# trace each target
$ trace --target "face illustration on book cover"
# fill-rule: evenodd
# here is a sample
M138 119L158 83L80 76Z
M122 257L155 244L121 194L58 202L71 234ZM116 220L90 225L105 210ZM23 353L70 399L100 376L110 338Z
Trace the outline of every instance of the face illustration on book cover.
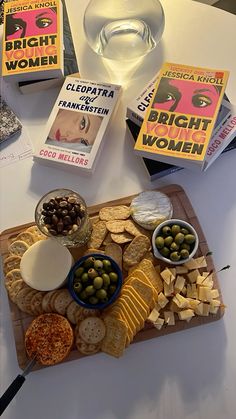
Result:
M63 109L59 109L56 117L52 125L47 138L46 143L54 146L57 145L64 148L69 148L74 150L83 152L90 153L100 127L103 117L95 115L91 115L81 112L77 112L70 110Z
M55 6L51 8L39 9L19 12L7 15L6 16L6 40L18 39L31 36L51 34L57 32L57 10Z
M220 95L221 87L198 82L190 82L187 80L181 80L171 79L163 77L160 82L159 86L153 101L152 108L155 108L168 111L208 117L213 117Z

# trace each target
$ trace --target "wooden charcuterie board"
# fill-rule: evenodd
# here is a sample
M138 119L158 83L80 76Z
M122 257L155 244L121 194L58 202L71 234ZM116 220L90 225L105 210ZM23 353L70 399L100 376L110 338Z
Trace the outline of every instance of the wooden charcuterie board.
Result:
M170 185L158 189L170 197L173 207L173 218L178 218L186 221L193 225L197 232L199 237L199 246L197 256L206 255L209 251L206 239L193 208L184 190L178 185ZM163 326L161 330L158 330L149 324L145 325L144 329L139 332L135 337L133 343L159 337L168 334L197 326L218 320L224 315L224 308L216 272L213 275L214 283L214 288L218 289L220 296L219 298L222 304L217 314L206 316L196 316L192 318L190 322L176 320L175 326ZM24 338L25 332L29 324L33 318L27 314L20 311L16 305L9 300L14 336L17 357L20 368L24 369L28 361L24 346ZM2 232L0 237L1 253L4 259L8 254L8 247L13 238L28 227L34 224L32 221L31 223L15 227ZM96 217L100 209L105 206L120 205L129 205L132 200L136 195L122 198L93 206L89 207L89 213L91 218ZM75 347L64 361L65 362L81 358L86 355L81 355ZM84 247L71 250L73 256L75 260L82 256L85 249ZM214 270L213 260L211 256L207 256L207 271ZM38 365L34 369L44 368Z

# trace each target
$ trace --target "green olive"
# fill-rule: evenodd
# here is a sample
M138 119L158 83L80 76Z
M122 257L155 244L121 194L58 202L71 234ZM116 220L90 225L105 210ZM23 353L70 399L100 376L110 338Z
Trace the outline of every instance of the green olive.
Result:
M84 272L84 267L80 267L76 269L75 274L76 277L80 277Z
M170 246L170 250L172 251L176 251L179 250L179 245L175 242L173 242Z
M94 285L90 285L86 287L84 291L85 291L87 296L90 296L96 293L94 292L96 291L94 287L92 286Z
M175 243L179 244L178 245L184 242L185 237L183 233L180 232L176 234L175 237Z
M102 275L104 286L104 287L108 287L109 286L111 281L110 274L108 275L109 274L104 274Z
M73 287L75 292L78 293L80 293L82 291L83 287L81 283L79 282L75 282L77 283L74 283Z
M175 261L179 261L181 256L180 255L177 251L170 253L170 260Z
M103 268L103 264L102 260L95 260L94 263L94 268L97 269L102 269Z
M186 249L182 249L181 248L180 253L181 258L186 259L189 257L189 251Z
M184 235L189 234L189 230L183 227L182 227L180 231L180 232L184 234Z
M170 235L171 234L171 230L170 226L165 226L162 228L162 232L165 237Z
M171 232L173 236L175 236L180 232L181 228L178 224L173 224L171 227Z
M164 245L167 247L169 247L173 241L174 240L172 236L167 236L164 240Z
M111 268L111 263L108 259L104 259L103 262L103 266L106 272L111 272L112 266Z
M88 277L92 279L96 277L97 275L98 277L98 275L97 271L93 268L90 268L88 271Z
M110 277L111 282L116 283L118 279L118 274L114 272L111 272L109 275L109 279Z
M88 257L84 262L84 266L86 269L90 268L94 266L95 258L91 256L92 257Z
M192 234L189 234L185 235L185 240L184 238L185 243L189 244L193 244L195 241L195 236Z
M87 295L84 289L83 291L81 291L80 295L79 293L79 298L83 301L87 299L88 296Z
M164 246L164 240L162 236L157 236L155 240L155 244L158 249L162 249Z
M106 290L104 290L103 288L97 291L96 292L96 297L100 300L102 300L106 298L107 297L107 293Z
M89 299L89 303L94 305L98 304L99 301L97 297L93 296L92 295Z
M86 272L84 272L81 277L81 281L84 283L87 282L89 277L88 278L88 273Z
M116 286L115 285L111 285L108 289L109 294L112 295L114 294L116 290Z
M170 253L170 251L167 247L163 247L160 251L161 255L165 257L168 257Z
M181 251L182 249L186 249L189 253L190 249L190 245L186 243L182 243L180 247Z
M103 282L104 282L102 277L98 276L94 278L93 283L94 288L98 290L98 289L102 288L103 284Z

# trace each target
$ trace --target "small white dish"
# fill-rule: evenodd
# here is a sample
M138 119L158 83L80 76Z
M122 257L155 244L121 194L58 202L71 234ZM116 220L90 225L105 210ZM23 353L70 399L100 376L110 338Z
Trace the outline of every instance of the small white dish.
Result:
M179 265L183 264L187 262L194 257L195 254L198 248L199 242L198 235L196 231L192 225L187 222L183 220L177 219L170 219L163 222L157 226L153 233L152 238L152 242L153 252L156 258L157 258L169 264L174 265ZM186 228L189 232L191 234L195 236L195 243L191 245L190 244L191 249L189 255L189 257L174 261L169 258L162 255L156 245L156 240L157 236L160 236L162 231L163 227L169 226L171 227L176 224L180 226L182 228Z

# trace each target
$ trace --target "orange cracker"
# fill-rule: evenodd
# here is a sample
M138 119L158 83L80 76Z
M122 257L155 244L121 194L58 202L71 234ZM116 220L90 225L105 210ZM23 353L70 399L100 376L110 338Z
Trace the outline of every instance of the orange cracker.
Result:
M143 282L139 279L135 277L133 277L129 282L130 284L136 291L145 302L151 310L152 306L153 308L154 303L153 292L153 288L151 287L147 284Z
M132 300L133 298L134 303L137 307L138 310L143 318L147 318L150 310L148 305L146 303L140 296L132 286L128 285L124 287L126 287L125 293L126 292L128 297L129 295Z
M151 282L158 293L162 291L163 289L163 280L162 280L160 275L155 268L153 264L150 260L147 259L143 259L139 264L137 268L141 270L146 274L148 278Z

